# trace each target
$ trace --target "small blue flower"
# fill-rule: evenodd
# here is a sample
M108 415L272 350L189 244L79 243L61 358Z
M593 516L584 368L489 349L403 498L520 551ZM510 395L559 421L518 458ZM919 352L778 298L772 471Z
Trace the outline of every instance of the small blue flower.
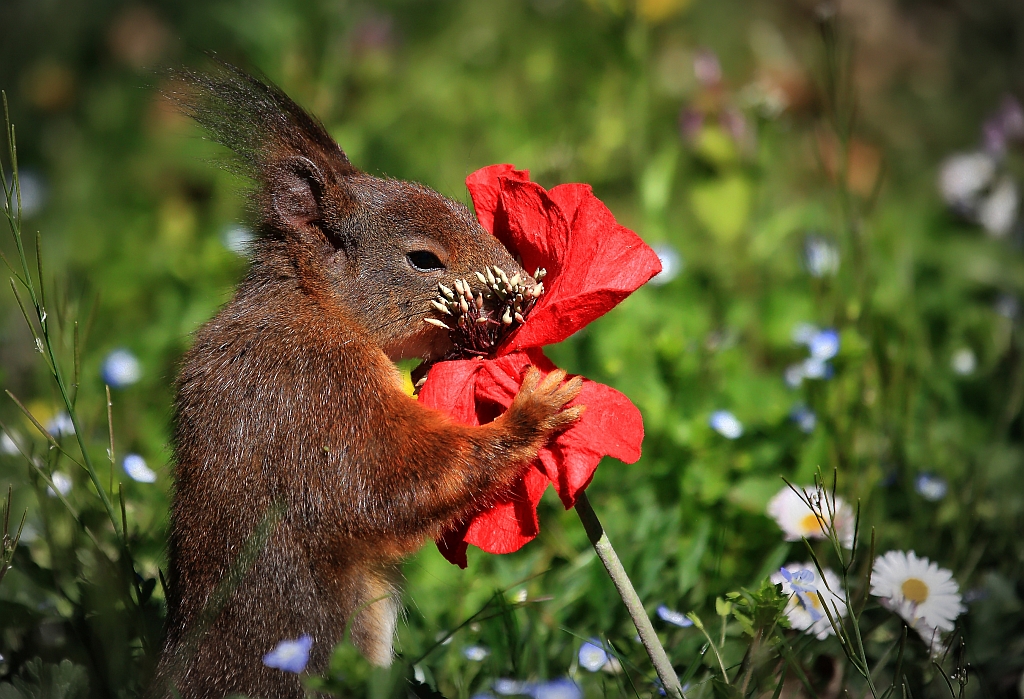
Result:
M948 491L948 484L944 479L934 474L928 473L923 473L918 475L915 481L915 488L920 495L927 500L933 502L938 501L944 498Z
M792 332L791 337L794 343L806 345L819 333L819 329L811 323L798 323L794 328Z
M73 483L70 477L59 471L54 471L51 476L53 487L47 486L47 494L52 497L56 497L58 492L60 495L67 496L73 487ZM55 486L57 492L53 491Z
M156 481L157 477L156 473L148 467L143 457L137 454L132 453L125 456L122 463L123 469L133 480L144 483L152 483Z
M535 699L582 699L583 693L577 684L568 678L562 678L555 680L535 684L530 688L529 695Z
M800 569L792 572L785 567L781 567L779 571L781 575L790 585L793 590L798 592L811 593L816 592L817 588L815 584L815 572L809 569Z
M22 217L30 218L39 212L45 204L48 197L48 186L41 173L23 168L19 173L20 200ZM17 207L17 200L14 205Z
M1020 302L1016 297L1010 294L1004 293L997 298L995 305L995 311L1001 316L1010 320L1015 319L1020 310Z
M500 695L514 695L529 694L532 687L529 683L508 678L500 678L493 681L493 690Z
M296 674L301 673L305 668L309 659L309 655L313 640L309 634L303 634L296 640L283 640L278 643L273 650L263 656L263 662L265 666Z
M20 452L18 445L14 438L6 432L0 431L0 452L1 452L7 455L18 455ZM21 436L14 432L15 435L19 440Z
M834 274L838 270L840 262L840 256L838 248L830 241L819 236L807 236L804 245L804 262L807 270L814 278L820 278Z
M693 621L688 618L685 614L671 609L664 605L660 605L656 611L657 616L665 622L684 628L689 627L693 625Z
M651 245L658 257L662 266L662 270L648 281L649 283L656 286L667 284L677 277L683 268L684 264L683 260L679 253L671 246L667 244L662 243Z
M815 334L808 343L808 347L812 358L822 361L828 360L834 357L838 354L840 347L840 339L838 333L833 329L825 329Z
M790 417L797 425L801 431L809 434L815 429L816 423L816 417L815 413L805 406L799 405L794 408L790 413Z
M729 439L735 439L739 437L743 434L743 428L742 424L730 411L720 410L715 412L710 416L709 421L710 426L721 435Z
M989 595L989 591L982 587L975 587L964 592L963 599L964 604L971 604L986 599Z
M584 642L580 648L578 655L579 664L588 671L592 672L596 672L600 670L608 663L609 657L607 653L598 639L591 639L590 641Z
M973 351L969 348L961 348L952 355L950 364L955 373L962 376L967 376L973 373L977 366L977 358Z
M476 645L465 647L462 652L464 657L469 660L475 662L481 662L489 656L490 652L486 647Z
M835 372L828 362L811 357L807 359L802 363L801 368L804 378L811 379L830 379Z
M121 348L111 351L104 360L101 367L101 373L103 381L113 388L122 388L135 383L141 378L141 366L136 357L128 349Z
M785 383L792 389L798 388L802 383L805 377L804 372L804 366L802 362L798 364L791 365L785 370L784 377Z
M815 572L809 569L800 569L792 572L785 567L781 567L779 572L797 598L799 604L810 614L812 622L818 622L823 616L811 595L816 595L818 591Z
M46 425L46 431L54 437L59 437L72 435L76 434L73 422L67 412L61 412L54 416Z

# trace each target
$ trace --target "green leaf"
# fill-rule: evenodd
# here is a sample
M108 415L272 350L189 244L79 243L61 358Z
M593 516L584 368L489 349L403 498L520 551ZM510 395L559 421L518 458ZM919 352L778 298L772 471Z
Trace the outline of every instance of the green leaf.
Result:
M733 242L745 228L748 219L752 195L752 187L746 178L738 174L733 174L693 186L690 194L693 211L699 222L703 225L722 242Z

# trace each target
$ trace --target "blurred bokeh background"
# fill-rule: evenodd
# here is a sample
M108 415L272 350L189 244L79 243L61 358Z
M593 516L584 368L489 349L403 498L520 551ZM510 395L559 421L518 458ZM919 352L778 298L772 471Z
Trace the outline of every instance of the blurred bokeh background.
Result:
M245 270L250 221L241 180L217 166L225 155L162 98L163 69L210 66L204 52L264 74L323 121L356 166L375 174L415 180L468 203L463 178L481 166L505 161L528 169L540 183L589 182L618 218L657 249L666 271L607 316L549 352L558 364L623 391L643 410L647 434L640 463L603 463L589 493L646 604L714 615L716 596L758 583L785 562L807 560L802 542L787 542L764 508L786 479L808 485L819 467L847 501L860 502L863 531L874 528L875 550L914 550L953 572L968 605L957 626L970 666L966 697L1016 697L1024 660L1024 441L1021 307L1024 231L1019 213L1024 117L1024 5L1016 0L861 0L850 2L703 0L201 0L3 0L0 4L0 79L16 129L25 233L40 231L45 283L68 367L80 360L79 413L99 464L108 445L104 382L112 386L115 450L137 568L146 581L159 578L172 479L168 443L174 369L196 328L216 312ZM502 625L470 624L420 664L420 675L449 696L471 696L499 677L542 680L575 672L580 638L608 637L643 665L627 617L574 516L550 496L542 505L540 538L517 554L498 557L471 550L468 572L451 567L430 544L408 564L402 656L414 659L501 589L541 600ZM89 696L130 695L146 668L138 633L122 625L85 537L14 446L11 436L35 455L89 522L99 510L83 472L47 445L11 401L4 399L0 486L14 485L13 518L29 513L13 568L0 585L0 678L27 677L28 663L69 659L88 676ZM0 293L0 381L56 436L67 436L60 405L14 296ZM851 674L836 641L808 639L798 647L822 697ZM393 686L340 649L337 667L352 692L385 697ZM701 634L658 621L671 655L681 668L700 662ZM912 696L947 696L918 641ZM879 659L900 631L880 614L865 625L869 656ZM618 692L614 672L579 678L587 693ZM739 630L729 627L725 646L742 657ZM79 321L80 358L74 358L71 322ZM14 244L5 233L0 248L11 258ZM152 591L158 626L161 586Z

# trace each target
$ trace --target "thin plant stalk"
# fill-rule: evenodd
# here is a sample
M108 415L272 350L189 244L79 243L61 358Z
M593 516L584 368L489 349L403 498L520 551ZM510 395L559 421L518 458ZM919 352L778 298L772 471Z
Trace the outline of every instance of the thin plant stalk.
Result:
M666 692L671 696L685 697L678 677L629 578L605 532L585 493L581 492L577 497L575 509L597 554L612 580L636 628L642 643Z
M8 151L12 169L12 180L9 185L4 177L6 219L17 248L23 275L15 275L28 293L41 332L35 338L37 349L44 354L68 414L72 422L82 455L85 469L94 485L113 527L122 544L126 546L125 532L121 530L113 504L108 495L91 460L81 425L74 407L74 402L58 363L49 329L43 286L41 259L37 260L38 291L35 284L23 243L21 227L21 193L17 167L17 153L14 127L10 123L6 95L3 99ZM30 328L35 336L35 329L30 322ZM39 246L37 241L37 258L39 254Z

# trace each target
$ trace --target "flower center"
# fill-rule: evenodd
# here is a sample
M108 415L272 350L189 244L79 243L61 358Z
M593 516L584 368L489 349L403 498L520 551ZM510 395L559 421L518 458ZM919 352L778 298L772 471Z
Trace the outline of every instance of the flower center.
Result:
M928 597L929 593L929 589L926 583L919 579L911 577L904 581L901 587L902 594L907 600L917 604L924 602Z
M438 283L438 296L431 301L431 306L443 319L428 317L425 322L447 330L454 347L443 360L488 356L514 329L522 324L544 290L542 280L547 272L542 268L534 272L535 284L529 285L516 274L510 278L499 267L493 266L475 274L482 290L474 292L469 282L460 278L455 281L454 290Z
M820 517L813 513L810 513L803 518L800 523L802 530L810 534L822 534L824 530L823 523Z

